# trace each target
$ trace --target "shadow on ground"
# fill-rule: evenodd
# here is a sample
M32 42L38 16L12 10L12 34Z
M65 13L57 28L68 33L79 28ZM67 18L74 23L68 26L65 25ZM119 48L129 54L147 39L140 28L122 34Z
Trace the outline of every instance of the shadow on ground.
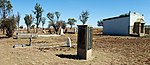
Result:
M8 38L10 37L4 36L0 36L0 39Z
M127 36L127 35L113 34L109 35L105 34L94 34L92 35L99 36ZM132 34L128 35L130 37L139 37L139 35L137 34Z
M76 55L66 54L57 54L55 55L61 58L64 58L77 60L83 60Z

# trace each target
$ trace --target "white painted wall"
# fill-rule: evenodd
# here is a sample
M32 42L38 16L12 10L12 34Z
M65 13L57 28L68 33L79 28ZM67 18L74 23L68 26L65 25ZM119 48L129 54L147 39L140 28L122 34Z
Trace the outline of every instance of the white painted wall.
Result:
M133 26L136 21L138 18L142 18L144 21L144 16L143 16L138 13L130 13L130 26Z
M119 18L108 20L103 21L103 33L105 34L118 35L128 35L129 33L130 19L130 17L121 17L123 18Z
M144 21L144 16L140 15L142 14L136 13L132 12L134 13L130 13L130 34L133 34L133 28L134 24L137 20L138 18L142 18Z

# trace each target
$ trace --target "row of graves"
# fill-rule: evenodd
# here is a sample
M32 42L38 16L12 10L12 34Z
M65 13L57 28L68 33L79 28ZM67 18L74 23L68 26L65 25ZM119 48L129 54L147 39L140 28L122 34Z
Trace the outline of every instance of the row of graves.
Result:
M78 30L76 31L78 31L77 35L78 33L77 40L77 50L76 54L77 52L77 57L80 59L85 59L86 60L91 59L92 55L92 37L93 39L92 34L92 30L93 28L87 25L78 25ZM17 41L18 39L19 38L25 37L24 36L29 39L29 43L25 44L16 44L12 47L15 49L20 48L25 48L32 47L32 39L36 37L42 37L42 35L32 34L17 34ZM66 40L66 47L70 48L71 47L72 47L71 41L70 37L67 37ZM60 32L61 34L59 36L63 35L64 33L63 34L63 29L61 29ZM58 36L59 35L54 35L54 36ZM22 37L18 37L21 36L22 36ZM47 36L46 34L45 36Z
M54 28L52 27L50 28L41 28L35 29L37 28L31 28L29 32L28 32L26 28L20 28L15 32L18 33L37 33L36 31L38 30L38 33L42 34L42 33L45 34L56 34ZM61 26L58 30L59 35L61 32L66 33L74 34L77 33L77 28L76 27L72 28L66 27L68 28L62 29Z

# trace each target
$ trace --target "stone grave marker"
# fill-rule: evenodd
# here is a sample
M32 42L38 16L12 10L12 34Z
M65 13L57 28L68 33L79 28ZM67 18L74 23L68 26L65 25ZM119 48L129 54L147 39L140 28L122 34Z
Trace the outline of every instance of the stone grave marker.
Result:
M70 37L67 37L67 42L66 40L67 47L71 47L71 41Z
M77 47L77 55L79 58L87 60L91 58L92 54L92 27L91 27L87 25L78 25L78 40L77 44L78 42Z
M24 46L21 44L16 44L12 47L15 48L20 48Z
M74 33L78 32L77 31L75 27L74 29Z
M29 46L32 46L32 34L30 37Z
M63 30L64 29L60 28L60 35L64 35Z
M21 48L29 46L32 46L32 34L29 39L29 44L16 44L12 47L15 48Z
M46 31L44 30L41 31L45 34L46 34Z

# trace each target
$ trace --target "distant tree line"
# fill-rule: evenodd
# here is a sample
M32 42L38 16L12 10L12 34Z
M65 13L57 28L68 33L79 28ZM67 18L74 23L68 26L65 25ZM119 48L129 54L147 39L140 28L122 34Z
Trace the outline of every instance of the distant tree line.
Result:
M46 23L46 17L48 18L49 19L48 24L49 22L48 27L48 28L53 27L55 31L56 34L58 34L58 30L62 28L63 29L65 29L67 24L71 25L70 26L71 29L73 25L76 25L74 24L78 21L74 18L68 18L68 20L66 23L64 20L60 20L61 13L56 11L57 12L52 13L54 12L49 12L48 11L47 16L45 17L42 16L42 15L44 11L41 5L37 3L36 4L34 8L34 10L32 10L32 11L35 16L35 17L31 14L26 14L24 18L25 23L27 27L27 32L30 33L30 29L32 25L33 28L32 24L33 24L35 20L36 22L36 32L38 32L38 30L40 23L42 23L42 27L44 30L44 24ZM19 11L16 16L15 14L14 16L13 11L12 7L13 9L13 7L10 1L8 0L0 0L0 15L1 13L0 18L0 27L3 31L3 34L5 34L5 30L6 30L6 34L8 37L12 37L15 30L15 29L19 30L20 16ZM83 11L79 17L80 20L83 24L84 25L87 21L89 17L89 15L88 11ZM23 28L23 26L20 27Z
M56 34L58 34L58 30L61 28L65 29L67 24L68 24L72 27L69 28L72 28L73 24L74 26L77 21L75 18L68 18L68 22L66 22L62 20L60 20L61 13L56 11L57 12L52 13L54 12L48 12L47 15L48 20L49 18L48 24L49 22L48 27L48 28L53 27L55 31ZM36 21L36 23L35 23L37 27L36 26L37 29L37 33L38 31L38 27L41 21L42 23L42 28L45 29L43 28L46 21L46 18L41 16L43 15L42 14L44 11L40 5L41 4L36 3L35 8L34 6L35 11L32 12L36 15L36 19L35 17ZM89 17L89 15L88 11L83 11L79 17L80 20L83 24L84 25L87 21ZM31 25L27 23L26 25L27 25L27 28L31 28L29 27L28 26L28 25L32 26ZM29 21L30 23L30 20ZM29 32L29 29L28 30Z
M19 27L19 23L20 17L19 13L15 16L13 13L12 7L13 9L13 7L10 1L8 0L0 0L0 13L1 15L0 18L1 16L0 21L0 27L3 31L3 34L5 34L5 29L6 31L6 36L11 37L12 37L14 32L15 32L15 28L17 28L17 24Z

